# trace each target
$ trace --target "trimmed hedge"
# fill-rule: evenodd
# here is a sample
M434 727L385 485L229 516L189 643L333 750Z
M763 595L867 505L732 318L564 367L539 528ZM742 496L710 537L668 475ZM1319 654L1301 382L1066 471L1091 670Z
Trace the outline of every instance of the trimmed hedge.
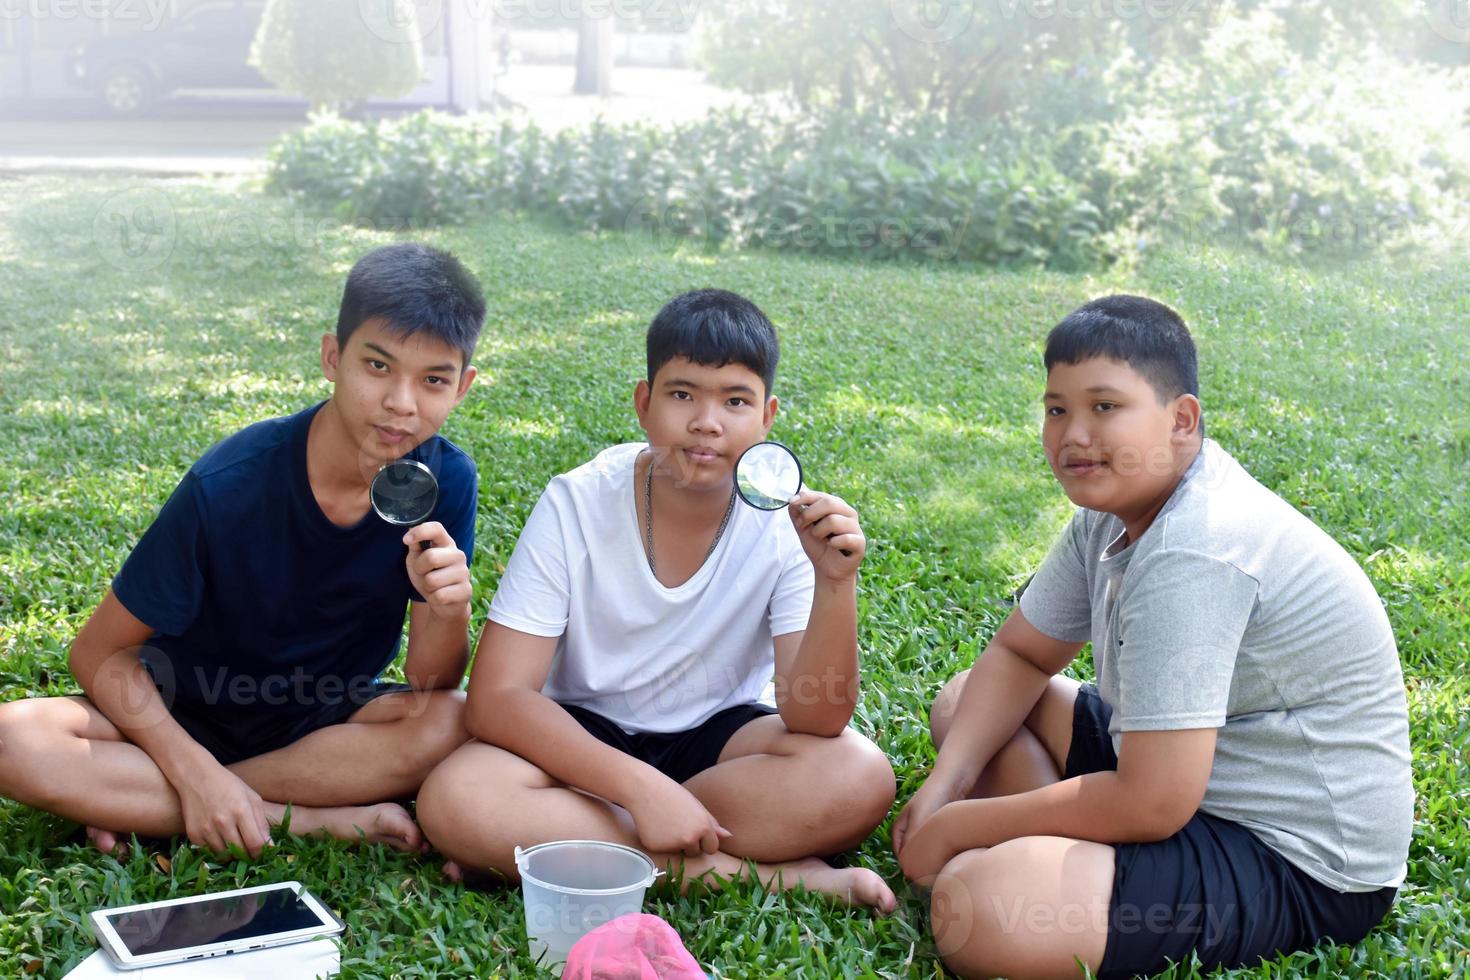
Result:
M392 121L349 122L325 117L273 147L269 188L332 206L344 220L382 226L416 226L458 222L490 209L545 216L576 230L619 229L716 248L761 247L883 259L947 260L1079 270L1132 255L1160 238L1239 244L1273 255L1381 253L1405 246L1461 242L1470 217L1470 75L1362 58L1353 69L1303 62L1244 22L1230 22L1201 59L1143 67L1123 63L1097 84L1114 98L1072 118L1062 109L994 123L949 123L932 116L891 117L835 111L817 118L732 109L674 127L596 125L554 134L486 119L423 113ZM1438 98L1410 111L1409 95L1419 83L1434 85Z
M351 122L328 118L286 137L273 149L269 188L329 205L345 220L379 226L418 226L464 221L489 208L544 215L575 229L620 229L718 247L772 247L877 258L954 259L992 264L1026 263L1068 268L1093 266L1113 255L1107 218L1090 199L1087 185L1002 135L950 136L933 122L890 123L871 116L837 117L821 123L730 111L672 128L597 125L558 133L425 112L398 120Z

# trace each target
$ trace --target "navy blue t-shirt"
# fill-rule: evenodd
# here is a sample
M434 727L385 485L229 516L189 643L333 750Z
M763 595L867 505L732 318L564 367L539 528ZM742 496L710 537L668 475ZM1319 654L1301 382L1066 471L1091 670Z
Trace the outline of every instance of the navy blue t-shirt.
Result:
M354 527L338 527L321 512L308 482L306 457L307 435L320 404L297 414L254 424L214 445L191 467L113 580L113 592L128 611L155 631L142 658L165 696L207 704L226 703L280 712L310 713L367 689L398 652L408 601L421 601L404 569L406 528L387 523L371 510ZM441 522L467 557L473 554L478 475L472 459L447 440L435 435L408 455L425 463L437 476L441 491L430 519Z

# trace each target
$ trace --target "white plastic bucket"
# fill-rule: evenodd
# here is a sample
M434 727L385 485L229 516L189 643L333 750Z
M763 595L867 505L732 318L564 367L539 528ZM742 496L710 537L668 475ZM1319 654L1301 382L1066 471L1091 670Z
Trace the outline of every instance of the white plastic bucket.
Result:
M621 915L640 912L646 888L662 874L644 853L623 845L587 840L546 842L526 849L515 847L515 863L521 879L530 955L544 966L559 970L574 943L589 931Z

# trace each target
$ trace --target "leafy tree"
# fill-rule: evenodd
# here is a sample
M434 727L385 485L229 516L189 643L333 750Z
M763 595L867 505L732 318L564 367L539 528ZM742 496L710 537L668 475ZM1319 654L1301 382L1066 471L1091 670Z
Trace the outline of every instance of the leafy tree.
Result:
M1024 101L1024 88L1049 73L1074 71L1080 66L1099 63L1122 47L1129 22L1092 15L1090 4L1074 4L1085 15L1071 16L1071 7L1044 0L845 0L841 3L805 0L732 0L705 13L702 56L715 81L753 91L782 91L806 109L834 102L852 108L894 104L917 111L979 117L999 115ZM1184 34L1182 22L1161 21L1135 27L1140 34Z
M1379 47L1408 58L1420 53L1430 28L1422 4L1453 4L1460 0L1361 0L1352 4L1320 0L977 0L729 0L701 11L701 56L714 81L753 92L783 92L805 110L835 103L847 108L895 108L981 120L1041 108L1076 119L1115 101L1116 92L1101 91L1100 76L1121 60L1146 69L1170 59L1195 57L1222 21L1271 19L1295 53L1307 59L1360 47Z
M278 88L305 94L317 111L331 110L372 97L398 98L415 89L423 74L422 39L414 1L408 0L269 0L252 47L250 63Z

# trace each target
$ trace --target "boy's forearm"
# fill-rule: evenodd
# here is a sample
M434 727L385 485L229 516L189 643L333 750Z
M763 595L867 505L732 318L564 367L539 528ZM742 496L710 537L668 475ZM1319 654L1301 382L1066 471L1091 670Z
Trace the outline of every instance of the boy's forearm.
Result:
M566 710L537 691L521 689L501 689L487 699L471 698L466 718L467 728L474 737L517 754L561 782L625 807L639 794L646 779L668 779L656 770L632 756L611 747L589 734Z
M1180 828L1164 807L1151 805L1123 782L1116 771L1105 771L1070 778L1025 793L950 803L944 807L948 838L955 853L978 847L991 847L1015 838L1030 836L1055 836L1113 844L1163 840Z
M984 768L1009 739L1017 733L1045 690L1051 676L999 643L992 642L974 664L966 680L947 734L930 777L952 788L956 797L968 795Z
M74 646L70 660L73 675L91 702L127 739L146 752L173 786L186 775L216 761L173 718L135 649L111 652Z
M411 652L404 665L405 679L414 690L433 690L456 688L463 678L469 661L470 643L468 632L470 608L466 605L463 621L444 619L432 614L425 615L421 636L411 638Z
M786 676L778 676L778 705L782 719L791 731L834 737L848 725L855 709L859 692L856 581L826 582L819 577L815 586L811 613L797 653Z

